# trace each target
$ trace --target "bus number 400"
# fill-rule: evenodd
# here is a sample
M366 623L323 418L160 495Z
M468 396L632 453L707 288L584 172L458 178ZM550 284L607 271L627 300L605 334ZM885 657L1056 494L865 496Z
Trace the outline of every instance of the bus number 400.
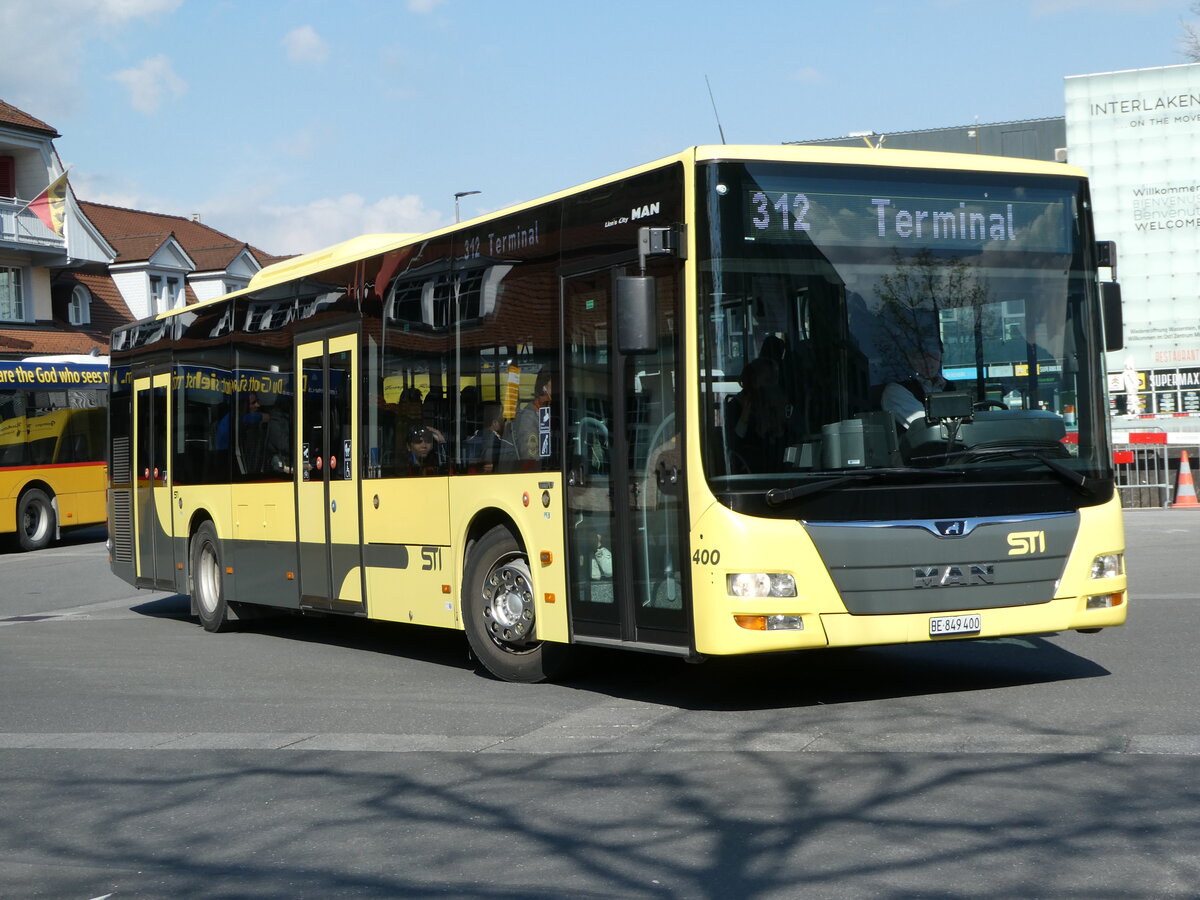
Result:
M700 565L718 565L721 555L719 550L698 549L693 555L693 563Z

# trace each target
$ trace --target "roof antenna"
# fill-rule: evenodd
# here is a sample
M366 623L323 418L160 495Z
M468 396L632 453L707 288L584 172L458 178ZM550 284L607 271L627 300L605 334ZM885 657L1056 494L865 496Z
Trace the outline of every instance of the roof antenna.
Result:
M705 79L713 109L719 132L722 144L727 144L722 128L710 83L707 74L705 74Z

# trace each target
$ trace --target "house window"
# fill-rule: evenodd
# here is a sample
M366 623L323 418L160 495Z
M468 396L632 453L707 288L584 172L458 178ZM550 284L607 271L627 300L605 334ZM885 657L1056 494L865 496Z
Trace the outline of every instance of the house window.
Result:
M13 156L0 156L0 197L9 198L15 198L15 161Z
M23 282L23 269L0 266L0 321L22 322L26 321Z
M152 315L163 311L165 307L162 302L163 279L160 276L152 275L149 278L149 311Z
M68 310L70 324L78 326L90 324L90 309L91 297L90 292L84 285L75 285L71 295Z

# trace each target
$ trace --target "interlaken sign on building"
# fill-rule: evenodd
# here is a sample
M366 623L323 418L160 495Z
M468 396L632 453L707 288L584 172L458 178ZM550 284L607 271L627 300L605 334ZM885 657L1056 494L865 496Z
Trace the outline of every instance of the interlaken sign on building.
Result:
M1178 412L1200 413L1200 63L1070 77L1065 82L1067 137L1071 161L1091 175L1097 237L1118 242L1118 277L1123 290L1126 349L1109 357L1108 368L1116 382L1131 358L1139 377L1141 412L1168 414Z

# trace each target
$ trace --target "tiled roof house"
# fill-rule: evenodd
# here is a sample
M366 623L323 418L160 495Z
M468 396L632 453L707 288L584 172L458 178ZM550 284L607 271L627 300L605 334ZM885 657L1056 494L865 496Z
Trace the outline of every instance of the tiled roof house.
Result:
M245 287L256 272L279 258L203 224L194 218L148 212L83 201L79 207L114 249L115 258L107 268L107 275L135 320L183 305L206 300ZM82 273L64 272L55 280L55 294L65 297L75 284L88 282Z
M95 304L95 324L68 303L57 311L52 298L52 280L56 272L88 266L104 266L114 258L113 250L90 222L81 214L68 189L60 232L48 226L27 204L45 190L63 171L52 142L59 134L49 125L0 99L0 360L47 354L106 352L108 327L128 318L128 310L107 308L103 299Z
M110 333L118 325L186 304L205 300L244 287L259 269L279 259L191 218L140 211L78 200L68 191L62 235L47 226L27 205L63 171L52 143L59 135L53 127L0 100L0 359L18 359L33 355L107 353Z

